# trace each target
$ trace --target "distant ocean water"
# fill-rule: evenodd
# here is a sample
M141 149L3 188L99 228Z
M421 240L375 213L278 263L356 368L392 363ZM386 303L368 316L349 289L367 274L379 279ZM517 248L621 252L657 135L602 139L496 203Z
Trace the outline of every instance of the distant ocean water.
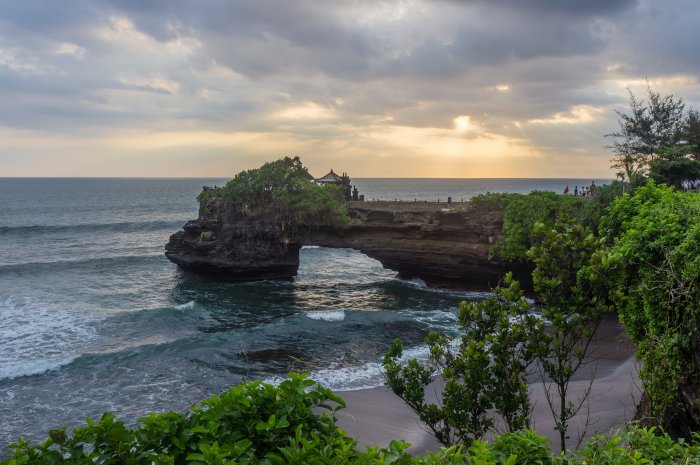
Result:
M398 334L406 341L409 355L426 356L421 341L429 330L454 331L456 308L461 300L484 297L477 293L456 293L426 289L422 283L401 281L377 262L354 250L303 247L299 275L294 281L230 284L187 281L162 253L169 236L198 214L195 198L203 185L225 184L223 179L40 179L0 178L0 393L0 458L5 445L21 437L42 440L47 430L61 425L80 426L86 416L97 417L104 411L114 411L119 418L131 422L150 411L185 408L244 379L274 379L291 370L312 372L314 378L333 389L356 389L381 385L380 357ZM365 199L408 200L466 199L483 192L562 191L566 185L589 185L591 180L553 179L354 179Z

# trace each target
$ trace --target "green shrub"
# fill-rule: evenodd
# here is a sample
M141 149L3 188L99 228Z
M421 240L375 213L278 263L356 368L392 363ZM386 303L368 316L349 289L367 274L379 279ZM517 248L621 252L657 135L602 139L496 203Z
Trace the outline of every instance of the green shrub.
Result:
M520 194L504 193L490 193L480 194L471 198L468 203L474 208L481 210L504 211L512 199L516 198Z
M542 223L548 227L553 226L556 220L564 216L583 222L585 217L586 207L590 200L575 196L561 195L551 192L542 192L536 191L526 195L513 195L509 199L505 208L503 230L505 234L505 239L491 247L490 254L492 258L497 258L509 262L523 262L527 260L526 252L535 244L533 229L536 223Z
M631 426L610 436L597 435L588 441L584 448L568 458L567 463L574 464L639 465L648 464L665 465L696 465L700 464L700 446L697 442L689 443L682 441L675 441L665 434L660 434L652 428L648 429Z
M461 302L459 316L460 331L458 350L453 349L453 339L431 332L425 340L431 350L428 362L424 367L414 358L405 363L401 360L403 353L402 341L398 338L384 357L383 365L386 371L387 386L413 409L429 431L444 445L456 444L469 446L494 428L494 415L499 416L510 432L529 427L532 407L529 401L527 375L528 369L535 359L544 325L532 312L516 280L508 272L502 285L494 289L494 296L479 302ZM434 403L427 401L426 389L439 373L445 384L440 402Z
M258 382L242 384L183 413L171 412L150 415L140 421L140 425L132 429L105 413L98 423L88 420L88 426L69 433L64 429L52 430L44 444L33 445L21 440L10 446L11 458L0 461L0 465L123 465L234 465L238 464L259 465L295 464L352 465L536 465L562 464L581 465L606 464L612 465L673 464L700 465L700 444L675 441L650 429L640 429L632 426L609 437L597 436L577 453L560 456L551 454L548 440L532 431L522 431L496 436L491 444L479 439L468 448L449 447L418 457L405 452L409 444L393 440L387 447L373 446L360 451L355 440L336 427L333 413L343 406L342 400L330 391L320 387L305 376L293 374L277 387Z
M202 211L209 212L210 208L209 202L215 197L221 198L225 204L234 205L251 218L266 218L279 225L285 236L294 236L302 230L342 224L348 221L343 195L343 187L335 185L317 185L298 157L286 157L277 161L266 163L259 168L240 172L223 187L205 189L197 197Z
M548 465L554 462L548 439L530 430L524 430L498 436L493 441L492 448L496 456L504 460L512 456L516 457L516 463L519 465Z
M693 337L697 334L700 317L700 195L675 191L669 187L650 182L645 186L637 189L633 195L626 195L616 200L601 222L600 232L611 245L610 258L620 262L621 272L611 282L621 321L630 337L637 346L637 353L642 362L640 376L645 392L649 397L652 416L660 416L680 404L679 387L690 380L700 378L694 356Z
M186 412L153 413L139 420L140 425L131 430L109 413L104 414L99 421L87 420L87 426L75 430L70 434L63 429L49 431L49 439L39 445L32 445L22 440L8 447L13 457L1 465L33 464L38 465L61 463L70 464L156 464L311 463L325 463L351 461L357 457L356 442L336 427L332 413L345 405L342 399L304 376L292 374L277 387L259 382L251 382L239 385L224 393L212 397Z

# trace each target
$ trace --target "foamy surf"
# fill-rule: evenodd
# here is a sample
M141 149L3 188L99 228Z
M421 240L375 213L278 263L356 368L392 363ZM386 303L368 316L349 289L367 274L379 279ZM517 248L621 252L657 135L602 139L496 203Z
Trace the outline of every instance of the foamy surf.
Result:
M193 309L195 305L195 301L193 300L186 303L178 305L176 305L173 307L177 310L186 310Z
M78 357L58 357L40 360L31 360L27 361L21 360L14 362L0 362L0 380L19 378L25 376L40 375L50 371L58 369L73 362Z
M316 320L333 322L334 321L343 321L345 318L345 310L336 310L334 311L311 311L305 312L305 316L311 319Z
M348 391L377 388L385 384L385 372L381 361L374 361L355 366L344 365L340 362L331 363L330 367L315 370L310 373L310 378L325 387L338 391ZM411 359L415 358L421 363L426 362L430 353L429 346L421 345L404 349L404 353L400 360L404 363ZM276 376L262 380L267 383L277 385L285 378ZM457 346L456 340L452 345Z
M17 299L10 297L0 303L0 313L3 317L3 324L0 328L0 379L13 378L40 374L71 363L82 351L94 336L94 330L91 324L97 318L81 312L63 308L57 308L50 304L32 300L27 298Z

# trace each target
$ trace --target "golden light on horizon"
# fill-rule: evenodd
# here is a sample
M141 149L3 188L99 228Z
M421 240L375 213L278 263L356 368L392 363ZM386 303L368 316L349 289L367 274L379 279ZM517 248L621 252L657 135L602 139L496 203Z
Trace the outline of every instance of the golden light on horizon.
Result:
M457 117L453 120L455 129L459 132L465 133L473 129L471 120L470 116L464 115Z

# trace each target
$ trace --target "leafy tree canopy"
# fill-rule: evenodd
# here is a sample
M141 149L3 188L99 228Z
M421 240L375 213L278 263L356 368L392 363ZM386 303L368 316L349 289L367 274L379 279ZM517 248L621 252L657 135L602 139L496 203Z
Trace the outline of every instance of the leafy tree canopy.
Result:
M293 235L306 228L317 228L323 226L342 224L348 220L344 203L342 187L333 185L318 186L298 157L286 157L277 161L265 163L262 167L240 172L223 187L203 191L198 197L201 207L206 208L208 202L214 198L221 198L226 204L234 205L239 209L252 217L268 217L281 226L283 232Z
M685 111L685 104L682 98L676 98L672 95L663 95L654 91L647 85L646 99L639 99L630 91L630 113L615 111L618 115L619 131L609 134L614 140L608 148L613 151L612 167L619 169L626 179L635 184L640 177L649 174L656 180L678 186L682 180L695 179L700 171L700 154L698 144L700 140L700 114L695 110Z
M527 195L509 194L502 199L505 206L503 231L506 237L490 250L490 256L509 262L523 262L528 259L527 252L536 242L534 227L536 223L541 223L547 226L552 226L558 218L565 216L577 219L585 224L592 222L597 222L596 214L591 215L590 210L594 205L590 200L570 195L559 195L553 192L536 191Z

